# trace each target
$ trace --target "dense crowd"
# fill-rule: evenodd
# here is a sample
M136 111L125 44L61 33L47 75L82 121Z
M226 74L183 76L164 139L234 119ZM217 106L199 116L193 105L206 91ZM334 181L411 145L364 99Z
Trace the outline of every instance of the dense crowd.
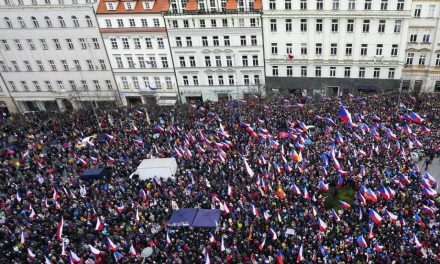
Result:
M41 113L3 117L0 131L0 263L138 263L143 260L139 253L147 246L154 250L146 263L293 263L299 261L325 263L359 262L392 263L434 263L440 261L439 222L436 175L424 174L411 153L424 153L426 159L431 160L440 155L440 97L430 95L418 96L402 95L399 107L395 94L377 96L359 97L346 95L338 99L299 97L264 100L256 98L234 102L186 104L173 107L148 109L141 106L97 110L99 122L87 111L71 113ZM215 208L223 211L216 229L170 228L166 223L177 208ZM144 181L129 178L143 159L175 157L178 163L178 171L174 180L157 179ZM100 180L83 181L80 176L86 168L106 167L111 176ZM332 210L327 200L332 199L343 189L354 190L354 195L346 201L338 201Z

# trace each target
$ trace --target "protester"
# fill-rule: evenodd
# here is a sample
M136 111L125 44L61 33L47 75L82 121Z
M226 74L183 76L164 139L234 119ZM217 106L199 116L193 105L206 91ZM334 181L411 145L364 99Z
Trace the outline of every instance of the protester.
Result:
M145 108L140 106L97 110L99 125L89 111L73 113L37 113L12 117L0 127L0 263L141 263L141 250L151 246L154 252L145 263L293 263L298 261L325 263L359 262L390 263L440 262L439 221L436 175L423 174L411 157L411 152L423 152L438 158L440 154L440 97L402 95L397 115L396 94L364 97L355 97L349 94L339 99L301 97L262 99L255 97L235 102L221 103L186 104L170 108ZM222 216L215 230L167 227L167 222L176 208L221 208ZM175 180L150 180L145 182L129 178L143 159L176 157L179 166ZM335 210L325 207L327 193L336 194L341 187L353 188L356 194ZM111 173L109 178L91 181L80 180L85 168L106 167Z

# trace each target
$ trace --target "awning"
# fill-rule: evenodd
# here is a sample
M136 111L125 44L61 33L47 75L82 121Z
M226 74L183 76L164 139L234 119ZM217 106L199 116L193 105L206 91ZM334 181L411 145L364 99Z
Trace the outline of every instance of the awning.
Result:
M157 103L159 106L174 106L176 104L177 100L173 99L169 99L171 100L158 100Z

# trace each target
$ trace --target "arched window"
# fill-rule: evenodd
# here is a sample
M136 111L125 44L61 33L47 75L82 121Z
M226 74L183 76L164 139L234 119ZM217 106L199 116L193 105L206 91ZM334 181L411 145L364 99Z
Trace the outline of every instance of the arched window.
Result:
M74 27L79 27L79 23L77 17L76 16L72 16L72 20L74 25Z
M51 21L49 17L47 16L45 16L44 19L46 24L48 28L52 28L53 26Z
M91 16L85 16L87 22L87 26L89 27L93 27L93 23L91 18L89 17Z
M5 17L4 19L7 27L9 28L13 28L13 27L12 23L8 17Z
M39 25L38 21L35 17L31 17L32 22L35 28L39 28Z
M17 19L21 27L22 28L26 28L26 25L23 19L21 18L23 17L18 17Z
M60 27L65 28L66 26L65 22L63 18L64 17L58 16L58 20L59 20Z

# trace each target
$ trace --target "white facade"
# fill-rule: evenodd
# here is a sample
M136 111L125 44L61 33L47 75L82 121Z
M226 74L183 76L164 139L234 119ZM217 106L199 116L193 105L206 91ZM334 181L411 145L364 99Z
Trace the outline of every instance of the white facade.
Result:
M289 77L284 79L291 83L297 78L304 78L315 79L311 88L329 92L325 89L328 84L335 85L336 81L347 87L364 83L374 84L374 80L381 80L385 79L396 80L400 79L405 57L406 38L409 24L411 5L409 0L361 0L335 0L331 1L315 0L311 1L303 0L294 1L288 0L268 0L263 2L263 21L266 73L268 77L267 85L284 85L277 83L277 77ZM386 81L381 81L380 85L386 85ZM366 80L351 80L346 78Z
M260 11L253 8L254 2L241 2L244 6L234 6L222 0L220 6L210 6L215 2L201 1L190 1L184 6L180 0L172 0L170 10L165 16L166 23L182 101L205 100L217 101L223 99L233 99L242 98L247 94L262 94L264 89L264 61ZM238 9L241 13L237 14Z
M174 67L172 59L164 21L161 11L168 4L163 0L154 1L134 1L130 2L108 1L101 1L97 10L97 17L106 48L108 53L118 87L124 104L139 103L147 104L156 102L160 105L174 104L178 98L178 89L174 72Z
M93 100L98 104L118 100L117 92L110 66L99 31L92 4L74 0L50 0L8 0L2 2L0 6L0 73L7 89L15 100L20 111L57 110L64 111L89 106Z
M420 92L440 92L440 26L439 22L440 12L440 1L412 1L412 16L407 37L406 64L403 76L403 90L414 90Z

